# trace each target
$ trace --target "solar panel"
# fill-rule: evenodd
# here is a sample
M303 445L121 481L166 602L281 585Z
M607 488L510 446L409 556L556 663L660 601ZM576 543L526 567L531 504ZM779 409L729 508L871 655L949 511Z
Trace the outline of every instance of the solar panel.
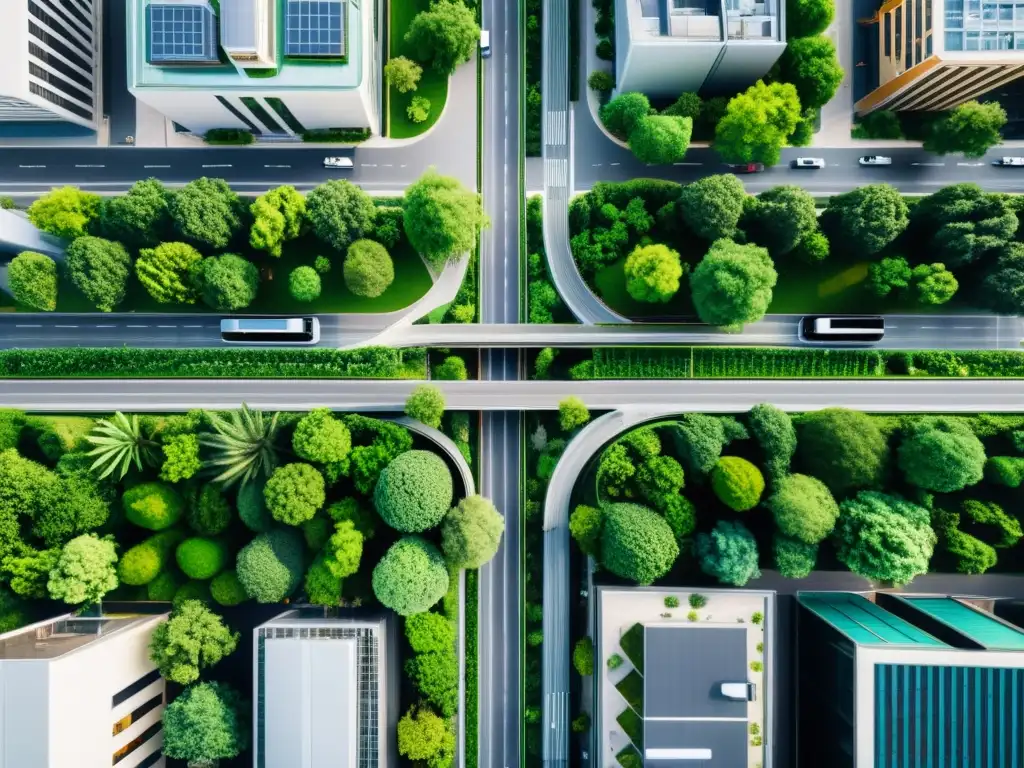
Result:
M287 8L286 31L286 56L339 57L345 55L345 48L343 30L344 21L343 17L344 5L343 0L289 0Z
M204 5L166 5L152 4L147 7L147 19L149 42L149 63L198 62L218 61L215 41L215 22L211 9Z

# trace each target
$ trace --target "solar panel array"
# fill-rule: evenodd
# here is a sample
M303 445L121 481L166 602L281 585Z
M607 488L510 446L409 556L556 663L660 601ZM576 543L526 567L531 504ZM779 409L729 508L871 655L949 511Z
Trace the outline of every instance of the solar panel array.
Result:
M286 55L306 57L342 57L345 53L344 22L344 2L340 0L289 0L287 8L286 27Z
M147 21L149 41L149 63L200 62L212 62L218 60L215 37L216 25L211 9L207 5L152 4L147 7Z

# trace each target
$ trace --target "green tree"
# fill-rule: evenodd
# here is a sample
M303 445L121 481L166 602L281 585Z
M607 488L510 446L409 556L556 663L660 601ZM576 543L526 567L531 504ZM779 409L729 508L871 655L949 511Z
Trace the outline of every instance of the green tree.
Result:
M480 30L472 10L462 3L451 0L438 0L426 11L420 12L413 20L404 40L414 53L415 58L445 75L451 75L459 65L470 60L479 42Z
M725 239L715 242L695 269L690 279L694 306L702 322L738 330L743 324L760 320L766 313L772 298L772 289L777 281L777 273L766 249L753 245L741 245Z
M589 636L585 636L578 639L574 645L572 658L574 667L581 676L588 676L593 674L594 662L594 649L592 640Z
M448 735L448 728L443 719L427 707L421 706L414 706L402 717L397 726L397 737L399 754L411 761L422 761L428 765L438 765L434 761L445 749L445 742Z
M144 435L137 415L126 416L120 412L116 412L112 419L98 419L93 434L86 439L94 447L87 455L97 457L90 468L94 470L103 468L98 477L102 479L116 472L118 480L123 478L132 464L141 472L145 463L150 463L157 444Z
M394 266L390 255L384 246L374 241L364 239L354 242L349 248L343 265L343 277L348 290L358 296L374 298L384 293L394 280Z
M767 506L773 515L779 532L787 538L809 544L818 544L832 532L839 514L839 507L826 485L816 478L800 474L782 476L777 482L772 496L768 499Z
M219 472L212 480L228 488L239 480L244 485L263 477L268 477L277 466L277 453L278 413L267 419L262 412L251 410L244 402L241 409L229 412L226 416L207 412L206 417L213 431L199 435L200 445L212 450L213 456L205 462L204 467Z
M389 463L381 473L373 493L374 505L381 518L391 527L403 533L419 533L437 526L451 507L453 495L453 480L446 464L437 454L422 450L415 450L402 453Z
M927 572L936 541L936 536L930 524L930 516L928 511L899 497L872 491L863 491L841 503L841 511L833 536L837 556L851 571L868 579L900 585L909 584L915 576Z
M993 545L998 548L1010 548L1015 546L1020 540L1024 534L1020 520L1007 514L1002 507L995 503L976 500L965 500L960 507L968 518L973 529L995 526L999 533Z
M160 623L153 631L149 646L149 657L164 678L180 685L188 685L198 680L200 671L213 666L232 653L237 647L240 635L224 625L222 618L200 601L189 600L174 608L167 621Z
M267 508L273 518L279 522L294 526L312 518L325 502L325 483L323 475L309 464L299 463L292 463L277 468L270 476L264 488L264 496Z
M437 380L452 381L464 381L468 379L468 374L465 361L460 357L452 355L447 357L439 364L434 367L433 378Z
M1024 244L1015 242L1007 245L999 251L996 259L991 267L986 271L979 293L980 303L995 312L1003 314L1024 314Z
M835 13L835 0L786 0L786 17L787 35L788 39L807 37L820 34L831 24Z
M810 193L796 186L787 185L770 188L759 195L747 198L740 226L746 232L748 240L767 248L771 256L778 257L790 253L801 243L816 233L818 223L817 204Z
M797 446L797 435L790 416L781 409L766 403L753 406L748 415L748 423L751 433L760 445L764 455L764 465L770 479L774 482L786 475Z
M14 596L8 591L0 587L0 633L5 633L31 623L26 604Z
M350 244L366 235L372 228L374 217L374 204L369 195L360 188L346 180L332 179L317 186L308 195L306 201L306 214L316 238L343 253Z
M936 305L945 303L951 299L959 287L959 283L953 274L941 263L920 264L912 269L912 277L911 284L919 303L929 305Z
M325 566L336 578L343 579L354 574L358 571L363 551L364 538L361 532L357 530L352 520L346 520L335 525L334 530L325 544L322 555Z
M416 90L417 85L422 75L422 68L411 60L403 56L398 56L388 60L384 68L384 74L388 84L400 93L405 93Z
M166 566L170 561L177 545L185 536L180 530L172 529L154 534L126 551L119 560L117 572L120 583L132 586L143 586L151 583L162 573L167 573Z
M231 505L219 486L213 483L208 483L203 485L196 498L192 500L186 513L186 517L190 527L199 534L207 536L216 536L227 530L233 517Z
M195 281L203 301L210 307L221 312L235 311L249 306L256 297L259 281L259 272L255 265L246 259L234 254L206 257L196 266Z
M784 578L804 578L810 575L816 564L819 544L811 544L776 533L773 539L773 550L775 567Z
M162 243L153 249L142 249L135 263L135 269L138 280L152 297L159 303L180 303L191 304L195 302L197 294L194 277L194 272L202 260L201 254L189 244L178 242Z
M220 605L228 607L239 605L247 600L248 596L241 584L234 569L229 569L220 573L210 581L210 590L213 600Z
M830 243L828 239L823 233L816 231L807 234L801 239L793 251L796 258L803 263L812 265L822 263L830 256Z
M679 161L684 157L690 142L692 130L692 119L665 115L654 115L643 118L629 135L629 146L634 155L642 162L649 164L667 164Z
M670 456L653 456L642 463L636 474L636 483L643 497L657 506L664 497L678 494L684 486L684 470L678 461Z
M111 196L103 199L99 216L100 226L103 236L132 249L151 247L170 237L172 223L170 213L171 192L158 180L151 178L135 182L125 194Z
M302 194L289 184L268 191L257 198L249 208L253 221L250 231L249 243L255 249L265 251L272 256L280 258L284 242L297 238L302 232L305 221L306 209L306 201Z
M160 531L176 524L184 512L184 501L178 492L171 486L161 482L145 482L133 486L124 493L122 501L126 519L132 523L149 530Z
M569 396L559 402L559 423L562 430L568 432L584 425L590 420L590 413L586 406L580 398L573 396Z
M688 117L695 121L700 115L702 103L702 99L697 93L691 92L683 92L672 105L662 110L662 114L681 117ZM614 88L614 79L611 85L607 90Z
M404 229L411 245L436 269L440 269L450 260L457 260L473 249L481 229L489 224L483 210L480 195L464 188L457 179L439 175L432 167L415 182L406 189L403 211Z
M589 88L603 95L610 93L615 88L615 79L613 74L604 70L594 70L588 77L587 83Z
M455 647L456 635L456 629L453 622L441 614L432 612L426 612L409 616L405 621L405 636L414 653L439 653L449 651Z
M26 547L20 554L4 557L0 563L0 575L14 593L26 599L44 599L48 597L47 586L50 572L56 567L61 550L56 548L51 549L37 550Z
M711 476L712 488L718 498L727 506L736 511L747 511L759 504L764 488L764 479L757 467L745 459L734 456L727 456L719 459Z
M654 303L666 303L678 292L683 271L678 252L658 243L644 246L637 246L627 258L624 269L628 294L635 300Z
M676 207L683 221L690 230L699 237L710 242L723 238L730 238L734 236L741 216L743 212L747 194L742 184L736 176L731 174L720 174L705 177L683 186Z
M414 123L423 123L429 118L431 103L427 98L418 95L412 97L406 111L409 120Z
M975 183L961 183L948 186L922 199L914 209L911 218L911 234L927 243L927 251L937 261L953 268L988 260L998 255L1013 241L1019 225L1019 219L1007 195L985 192Z
M96 308L104 312L111 312L124 300L131 267L131 258L126 250L120 243L89 236L84 236L75 240L66 250L66 266L72 283L90 300Z
M297 301L308 303L316 300L321 294L321 278L314 268L307 266L299 266L291 271L289 275L289 294Z
M101 527L107 522L110 512L108 503L101 495L96 484L87 478L73 477L59 480L55 487L60 490L60 495L45 506L35 512L32 528L32 534L45 542L48 547L59 546L76 536Z
M170 214L178 234L188 241L217 250L227 247L243 225L244 205L237 193L232 190L224 180L202 177L188 183L174 194L170 201Z
M833 98L844 76L843 70L839 63L834 43L830 38L821 35L793 38L791 36L779 61L780 79L795 86L802 108L821 108Z
M669 496L662 500L663 511L666 521L669 525L677 541L681 545L686 541L688 546L688 540L696 526L696 512L693 503L684 497L678 496Z
M984 447L967 423L957 418L938 417L934 418L922 418L906 431L898 450L898 463L908 482L926 490L948 493L961 490L982 481L986 458Z
M261 603L276 603L291 595L301 580L304 569L304 543L301 535L296 529L276 527L265 533L259 535L239 551L236 562L237 578L248 596Z
M694 546L694 554L698 558L700 567L704 573L717 579L722 583L742 587L751 579L759 577L757 543L750 531L742 523L720 520L712 531L696 535Z
M901 256L895 256L882 259L869 265L867 288L875 295L881 297L887 296L894 290L901 290L909 287L912 276L912 271L906 259Z
M94 534L83 534L65 544L49 577L47 587L50 598L74 605L99 601L106 593L116 588L118 584L116 569L117 556L114 542L108 539L100 539Z
M954 528L944 532L946 550L956 559L956 572L971 575L979 575L984 573L995 565L998 558L995 549L990 545L971 535Z
M440 600L448 591L449 577L443 557L436 547L418 536L405 536L391 546L373 570L372 585L375 596L386 607L403 616L424 612Z
M685 413L673 424L671 434L679 457L687 472L705 475L711 472L716 465L722 449L734 439L747 437L746 431L734 420L694 413Z
M725 114L716 126L714 147L726 162L735 163L761 162L767 165L776 165L781 157L781 150L795 130L801 116L801 108L796 88L788 83L777 82L767 85L761 80L729 101Z
M52 311L56 309L58 289L57 267L53 259L43 254L30 251L23 251L12 259L8 267L7 275L10 291L17 302L33 310L40 311Z
M329 408L317 408L310 411L299 420L292 437L292 446L297 456L313 463L329 464L343 461L349 454L352 444L350 431L343 423L334 417Z
M420 421L426 425L435 428L440 427L445 408L445 397L439 387L432 385L424 384L416 387L407 398L405 405L405 412L407 416Z
M573 511L570 517L569 524L570 535L577 543L583 553L600 560L600 540L603 516L600 510L586 505L578 505Z
M234 690L222 683L202 682L186 689L167 706L163 714L163 752L165 756L186 761L191 768L207 768L216 765L218 760L235 758L248 747L250 726L245 716L248 706Z
M872 255L879 252L895 240L907 228L908 218L907 204L897 189L885 184L871 184L831 197L822 218L822 225L833 244L841 243L844 250L862 257Z
M198 436L191 434L181 434L167 437L163 441L162 448L164 459L160 474L161 479L170 482L177 482L191 478L199 471L202 466L199 453L199 445Z
M244 485L238 490L237 503L239 517L245 526L251 530L260 533L268 531L273 526L274 521L266 507L263 491L265 483L256 481Z
M924 141L924 150L942 155L953 153L963 154L967 158L981 158L993 147L1002 142L1001 130L1007 124L1007 112L998 102L989 102L983 103L973 100L961 104L933 124Z
M679 548L672 531L665 519L649 508L633 504L621 503L608 505L603 511L603 521L600 547L602 563L611 573L643 585L651 584L669 571L679 555Z
M341 597L342 579L334 575L327 566L325 556L321 555L316 557L307 570L305 577L304 586L308 601L313 604L331 607L339 605Z
M864 413L840 408L828 408L805 415L801 420L798 431L799 436L798 451L799 465L808 473L822 480L836 496L843 496L852 490L881 486L887 473L889 456L888 444L874 419Z
M1024 480L1024 458L1017 457L997 456L988 459L984 470L986 479L996 484L1012 488L1018 488Z
M35 200L30 206L27 213L31 223L39 229L65 239L72 240L87 234L91 224L98 218L102 200L99 195L81 190L75 187L66 186L53 189Z
M405 671L423 699L434 706L444 717L453 717L458 709L458 693L459 671L458 659L453 649L449 649L445 652L416 654L405 662Z
M607 130L622 141L628 140L633 131L648 117L651 111L650 103L644 94L637 92L625 92L614 97L601 107L599 115L602 122Z
M444 518L442 525L442 549L447 561L452 567L477 569L494 557L497 552L504 529L504 519L489 499L478 495L471 495L461 500Z

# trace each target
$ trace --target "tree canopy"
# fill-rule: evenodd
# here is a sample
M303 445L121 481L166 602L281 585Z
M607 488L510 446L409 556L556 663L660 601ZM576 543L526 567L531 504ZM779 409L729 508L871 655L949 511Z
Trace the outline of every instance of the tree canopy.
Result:
M833 244L840 243L847 252L861 256L869 256L879 252L895 240L908 225L908 206L898 190L886 184L871 184L831 197L822 218L822 225Z
M722 583L742 587L749 581L760 576L758 565L758 553L756 541L748 529L739 522L720 520L711 532L698 534L694 542L694 552L704 573L717 579Z
M679 456L687 472L703 475L710 473L715 467L723 448L734 439L748 437L745 429L736 421L727 417L717 417L699 413L684 413L672 426L671 434Z
M796 129L801 116L801 107L796 89L792 84L777 82L768 85L760 81L729 101L725 114L716 126L714 147L726 162L733 163L761 162L766 165L775 165L780 161L782 148Z
M365 191L348 181L341 179L333 179L316 186L308 195L306 201L306 214L316 238L343 253L350 244L366 235L372 228L375 209L372 199Z
M578 505L570 515L569 526L570 535L578 544L583 553L600 561L600 539L603 516L600 509L584 505Z
M75 240L67 249L65 262L71 281L100 311L111 312L124 300L131 267L131 257L121 243L85 235Z
M504 529L504 519L489 499L478 495L471 495L461 500L457 506L447 513L442 524L442 549L449 564L456 568L478 568L493 558L497 552Z
M799 474L792 474L779 478L767 505L774 517L777 528L784 536L808 544L816 544L823 540L833 531L840 510L828 487L815 477Z
M90 224L98 217L101 205L101 198L97 194L83 191L75 187L67 186L53 189L35 200L30 206L27 213L31 223L39 229L62 238L73 240L89 233Z
M244 205L237 193L232 190L224 180L204 177L189 182L172 196L169 205L171 218L179 235L188 241L217 250L227 247L241 228L245 211Z
M453 480L447 465L437 454L422 450L413 450L399 454L381 473L374 490L374 504L381 518L391 527L403 533L419 533L437 526L451 507L453 496Z
M790 185L772 187L755 197L747 197L740 225L750 241L767 248L771 256L777 258L793 251L797 246L815 233L818 226L817 206L812 195L802 188Z
M299 584L304 570L304 542L301 534L294 528L277 527L259 535L239 551L236 562L236 570L239 582L250 597L261 603L276 603L289 596Z
M142 249L135 263L136 274L139 281L151 296L159 303L194 303L197 295L195 285L194 272L203 258L193 246L180 242L167 242L150 249Z
M682 187L676 208L687 227L699 237L710 242L723 238L734 237L747 197L743 183L733 174L718 174L704 177Z
M240 635L225 626L222 618L198 600L188 600L175 607L167 621L161 623L154 629L149 646L149 657L164 678L181 685L188 685L198 680L201 669L213 666L236 649Z
M411 47L417 60L427 64L440 73L451 75L459 64L469 61L479 43L480 33L473 10L463 3L452 0L437 0L428 10L420 12L413 20L405 37L405 42Z
M93 603L118 586L116 571L117 556L114 542L108 539L100 539L94 534L83 534L65 544L49 577L47 588L51 598L71 604Z
M928 242L927 251L939 262L954 268L987 260L1013 242L1019 223L1018 216L1006 195L985 192L975 183L961 183L944 187L925 197L914 208L910 218L913 234Z
M979 296L982 303L993 311L1004 314L1024 314L1024 243L1013 242L1002 249L992 265L985 274Z
M821 34L832 22L835 12L835 0L786 0L786 16L787 36L791 39Z
M867 287L875 295L881 297L888 296L894 290L898 291L909 287L912 276L912 271L906 259L902 256L884 257L878 262L872 262L869 266Z
M268 479L264 488L264 497L267 508L274 519L288 525L297 525L312 518L325 502L325 481L323 476L316 468L304 463L292 463L276 468Z
M747 511L756 506L760 501L765 485L763 476L755 465L743 458L734 456L726 456L719 459L711 475L712 488L716 496L727 506L735 511Z
M292 437L292 445L297 456L308 461L320 464L330 464L343 461L349 454L352 444L350 431L344 423L335 418L331 410L327 408L316 408L311 410L299 420Z
M320 275L314 268L307 265L295 267L289 274L288 282L290 295L297 301L308 303L316 300L321 295L322 283Z
M432 167L406 189L403 211L404 228L410 243L435 269L441 269L449 260L458 259L472 249L480 231L489 223L482 207L481 195L466 189L457 179L440 175Z
M810 575L816 564L819 546L818 544L811 544L776 533L773 539L773 551L775 567L784 578L804 578Z
M844 74L837 57L835 45L830 38L821 35L793 38L791 36L779 61L781 79L795 86L801 106L805 108L821 108L832 99L843 78Z
M170 237L172 225L170 210L171 192L157 179L151 178L135 182L126 193L104 198L100 212L100 228L103 236L131 248L151 247Z
M632 133L649 115L651 111L650 103L644 94L637 92L624 92L611 99L600 108L600 119L607 130L622 141L627 141Z
M725 239L715 242L695 269L690 279L695 309L704 323L738 329L745 323L757 321L765 315L771 302L772 292L778 276L767 250L754 245L741 245Z
M799 426L798 458L800 466L808 473L822 480L836 496L842 496L855 489L881 486L888 468L889 450L888 445L875 420L862 412L839 408L829 408L804 415Z
M186 689L168 704L163 714L163 753L168 757L184 760L194 766L213 765L217 760L234 758L248 747L250 727L246 715L248 707L238 693L223 683L203 682Z
M249 306L256 297L259 280L258 268L246 259L234 254L206 257L196 266L195 281L203 301L211 308L223 312L235 311Z
M405 411L406 415L421 422L430 427L436 428L440 427L445 408L445 399L442 391L435 385L424 384L416 387L408 397L405 404Z
M56 309L58 289L58 277L56 264L52 258L43 254L31 251L23 251L13 258L8 266L7 274L8 284L11 292L17 302L35 311L52 311Z
M634 504L621 503L608 505L603 511L603 523L601 535L601 563L614 574L642 585L651 584L669 571L679 555L679 549L671 529L665 519L649 508Z
M982 480L986 457L984 447L967 423L958 418L936 417L921 419L908 429L898 450L898 463L908 482L923 489L947 493L961 490Z
M436 547L418 536L405 536L392 545L374 568L372 582L374 594L384 606L403 616L424 612L440 600L448 590L449 576L443 557Z
M797 446L796 432L789 414L770 404L764 403L753 406L749 412L747 421L752 435L760 445L764 454L764 467L773 482L781 478L787 473Z
M973 100L959 105L934 123L925 138L924 147L925 151L943 155L951 153L963 154L967 158L981 158L993 147L1002 142L1001 130L1007 124L1007 112L997 101L983 103Z
M449 751L453 751L454 743L446 750L446 741L454 742L454 737L450 733L445 721L428 707L414 707L401 718L397 725L397 738L399 754L411 761L423 761L427 765L434 765L438 756Z
M271 190L257 197L250 207L250 211L253 221L250 231L250 244L254 249L266 251L270 256L281 257L283 243L298 237L302 232L305 221L306 203L304 196L289 184Z
M393 262L386 248L378 242L364 239L350 244L343 266L343 278L346 286L354 295L373 298L381 295L392 283L395 276Z
M649 164L667 164L679 161L684 157L690 142L692 130L692 119L665 115L653 115L642 119L630 134L628 142L632 152L640 161Z
M389 59L385 65L384 70L385 77L390 86L394 88L400 93L405 93L416 90L417 85L422 75L422 68L411 60L403 56L398 56Z
M930 305L936 305L945 303L951 299L958 289L959 284L955 276L942 263L920 264L912 269L911 284L919 303Z
M664 244L652 244L644 246L637 246L627 258L624 267L627 291L632 298L638 301L654 303L663 303L669 301L679 290L683 269L678 253Z
M570 396L563 399L559 402L559 423L562 429L567 432L571 431L586 424L590 419L590 413L583 401L579 398L574 396Z

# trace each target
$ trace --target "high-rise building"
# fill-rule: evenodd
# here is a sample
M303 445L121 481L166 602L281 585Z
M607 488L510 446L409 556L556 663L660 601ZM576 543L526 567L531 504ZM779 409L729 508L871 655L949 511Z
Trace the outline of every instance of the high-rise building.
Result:
M99 0L5 0L0 7L0 122L69 122L96 131L102 114L101 89L97 68L100 47Z
M1024 0L881 0L879 10L868 20L874 27L867 32L872 38L869 50L877 50L877 72L873 61L869 63L870 91L855 104L856 111L862 115L878 109L936 111L950 109L1024 75Z
M786 3L781 0L616 0L616 80L618 92L638 91L652 97L674 98L684 91L699 92L705 95L731 95L746 88L767 73L786 48L783 11Z
M87 617L68 615L0 635L0 768L78 768L116 765L120 768L160 768L164 765L161 717L165 706L165 684L148 656L148 646L153 630L167 615L119 615Z

